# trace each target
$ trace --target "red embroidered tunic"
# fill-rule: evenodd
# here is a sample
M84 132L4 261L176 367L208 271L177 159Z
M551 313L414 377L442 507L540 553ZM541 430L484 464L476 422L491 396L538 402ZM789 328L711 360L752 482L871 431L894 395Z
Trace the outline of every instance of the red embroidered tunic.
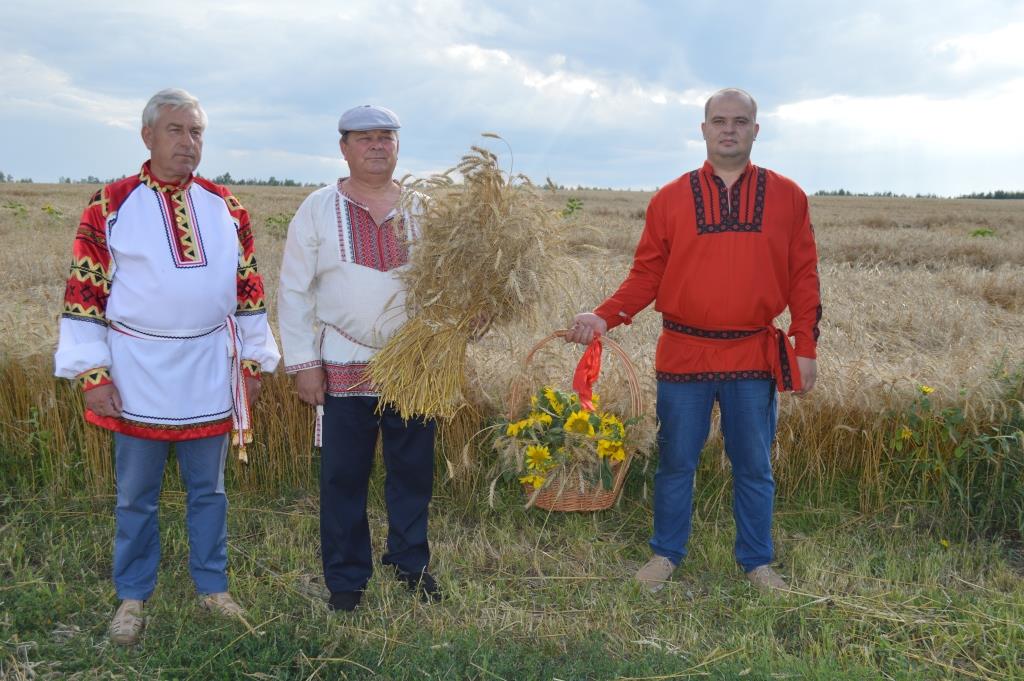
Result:
M617 291L594 311L612 327L629 320L653 301L664 321L655 356L658 379L679 382L775 377L780 390L799 389L799 374L788 336L796 340L795 355L815 358L821 309L816 249L806 196L794 182L774 172L751 164L728 190L707 161L702 168L683 175L658 191L648 206L645 225L629 275ZM792 322L786 334L773 328L773 321L789 306Z

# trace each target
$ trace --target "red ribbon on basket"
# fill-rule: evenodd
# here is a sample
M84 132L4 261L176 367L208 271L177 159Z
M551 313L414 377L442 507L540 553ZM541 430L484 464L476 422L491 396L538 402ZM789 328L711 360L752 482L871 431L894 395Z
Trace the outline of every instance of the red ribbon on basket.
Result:
M594 406L592 402L593 386L600 374L602 347L600 334L595 333L595 337L582 356L574 372L573 379L573 390L578 394L582 408L587 411L594 411Z

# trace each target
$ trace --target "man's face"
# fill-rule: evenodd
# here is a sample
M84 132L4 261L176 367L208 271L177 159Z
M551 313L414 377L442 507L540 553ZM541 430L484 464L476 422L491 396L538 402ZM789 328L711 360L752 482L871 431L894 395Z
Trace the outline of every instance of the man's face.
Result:
M201 159L204 127L198 109L191 107L174 108L166 106L160 108L160 113L153 125L142 127L142 137L151 154L151 170L156 177L167 182L178 183L185 180L198 166Z
M738 160L749 159L753 142L760 127L754 119L756 114L752 103L746 98L737 94L728 93L716 97L711 101L705 122L700 125L706 143L709 159L734 159Z
M399 144L396 132L391 130L371 130L367 131L351 131L340 143L341 152L349 167L351 175L357 179L378 180L382 178L391 179L396 166Z

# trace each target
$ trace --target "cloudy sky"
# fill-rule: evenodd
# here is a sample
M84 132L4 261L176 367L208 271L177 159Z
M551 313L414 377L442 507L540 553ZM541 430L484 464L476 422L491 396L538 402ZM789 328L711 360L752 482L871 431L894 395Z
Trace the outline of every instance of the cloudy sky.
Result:
M153 91L180 86L200 97L210 117L201 172L208 176L292 178L304 182L328 181L346 172L337 150L336 120L341 111L356 104L379 103L398 111L403 123L400 170L420 175L448 167L486 130L503 134L515 151L515 167L540 182L620 188L653 188L702 163L705 153L699 130L705 97L719 87L742 86L759 98L761 131L753 159L797 180L809 193L822 188L950 195L997 188L1024 190L1024 2L1017 0L862 0L853 4L770 0L764 2L551 0L545 2L469 0L175 2L6 0L0 6L0 171L41 181L89 176L114 177L134 171L146 154L138 134L141 109Z

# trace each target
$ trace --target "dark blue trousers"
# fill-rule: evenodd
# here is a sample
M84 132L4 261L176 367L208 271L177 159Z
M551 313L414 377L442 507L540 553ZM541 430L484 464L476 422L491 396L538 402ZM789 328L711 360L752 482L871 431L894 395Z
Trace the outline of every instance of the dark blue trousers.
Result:
M371 473L378 433L381 437L385 470L385 499L388 516L387 550L381 562L415 574L428 567L430 556L427 533L429 504L432 497L435 425L433 421L412 420L405 422L391 407L377 415L378 398L357 396L339 397L326 396L324 408L320 477L320 521L322 558L326 585L331 592L363 590L372 574L371 542L366 509L369 477Z

